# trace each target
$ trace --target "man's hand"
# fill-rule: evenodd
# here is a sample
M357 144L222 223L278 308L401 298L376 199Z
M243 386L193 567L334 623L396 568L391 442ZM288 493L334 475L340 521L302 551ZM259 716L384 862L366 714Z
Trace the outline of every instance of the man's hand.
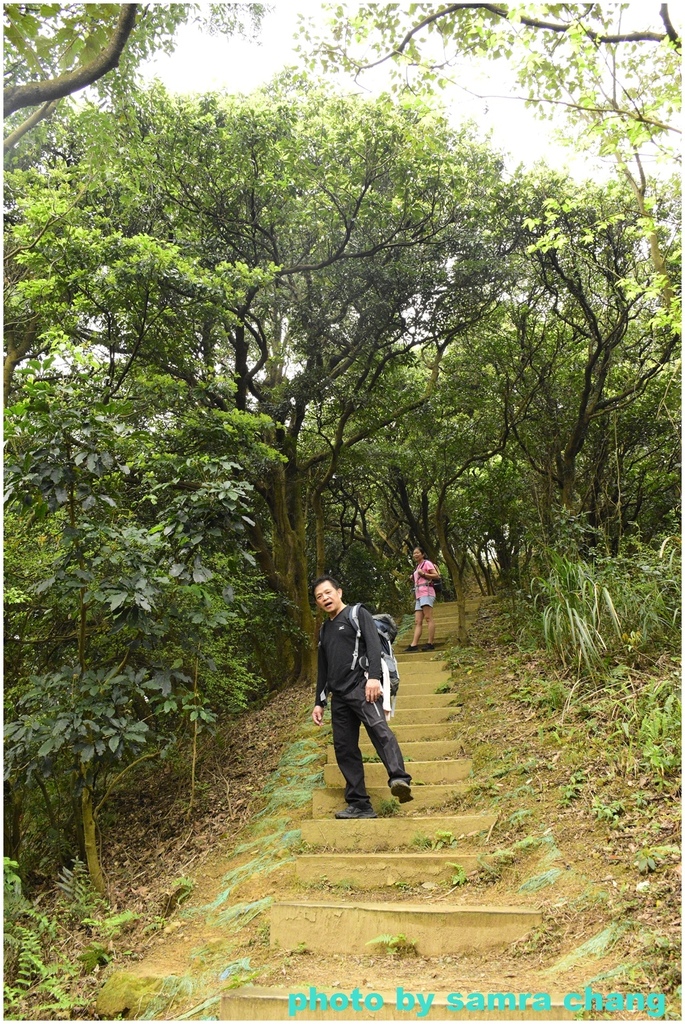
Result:
M314 722L317 726L321 726L323 722L324 714L324 707L318 705L314 707L312 714L312 718Z
M365 691L366 702L375 702L379 700L382 694L382 686L379 680L375 679L370 679L366 682Z

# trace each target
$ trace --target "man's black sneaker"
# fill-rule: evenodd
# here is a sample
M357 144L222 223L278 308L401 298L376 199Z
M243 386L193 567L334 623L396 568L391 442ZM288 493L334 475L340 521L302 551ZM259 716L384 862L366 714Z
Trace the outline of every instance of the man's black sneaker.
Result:
M390 781L390 791L393 797L396 797L399 801L401 803L407 802L413 799L410 786L405 780L399 779Z
M404 649L405 654L406 653L412 653L418 651L419 649L418 645L410 645Z
M347 805L344 809L335 813L335 818L338 819L376 818L378 817L372 807L364 808L354 805Z
M431 651L435 650L435 645L431 643L427 643L422 646L422 651Z

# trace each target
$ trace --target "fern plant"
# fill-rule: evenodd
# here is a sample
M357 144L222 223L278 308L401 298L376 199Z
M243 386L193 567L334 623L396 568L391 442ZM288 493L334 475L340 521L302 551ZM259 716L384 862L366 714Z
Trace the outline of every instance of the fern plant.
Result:
M417 955L416 942L407 938L403 933L395 935L389 934L382 934L367 942L366 945L376 945L382 947L387 955L399 957Z
M107 940L112 940L119 937L132 923L139 919L140 914L130 910L127 910L120 913L102 918L84 918L82 923L96 930Z
M91 973L99 966L104 966L111 960L111 956L101 942L92 941L78 957L78 960L82 963L86 973Z
M26 1019L28 1015L27 1001L30 1000L30 1016L44 1019L48 1016L64 1019L70 1018L74 1009L84 1006L86 1002L70 994L69 983L78 973L77 968L63 957L56 948L57 923L41 912L23 895L17 863L4 858L4 907L5 917L4 950L5 956L4 1015L6 1019Z
M61 870L56 884L63 896L62 901L67 915L73 920L80 923L92 918L101 910L106 907L106 902L96 891L93 887L87 867L82 861L76 858L71 869L65 866Z

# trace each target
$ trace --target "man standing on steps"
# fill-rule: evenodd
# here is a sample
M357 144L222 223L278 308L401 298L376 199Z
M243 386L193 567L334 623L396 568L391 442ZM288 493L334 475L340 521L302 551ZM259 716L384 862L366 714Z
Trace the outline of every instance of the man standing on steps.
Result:
M361 640L357 645L357 630L350 620L343 601L341 585L331 576L323 576L314 581L313 590L316 603L329 617L322 627L319 640L316 702L311 716L317 727L322 725L328 690L333 695L331 714L334 746L337 763L346 781L345 794L347 806L335 814L336 818L376 818L365 786L363 761L359 745L360 722L364 725L373 745L388 773L390 792L402 802L411 801L411 777L406 771L397 739L387 724L382 707L381 664L380 642L372 616L361 606L358 615Z

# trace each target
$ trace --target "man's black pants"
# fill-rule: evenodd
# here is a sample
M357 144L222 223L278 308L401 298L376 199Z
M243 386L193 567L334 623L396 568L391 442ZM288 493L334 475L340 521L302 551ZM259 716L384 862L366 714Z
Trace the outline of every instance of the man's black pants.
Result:
M365 698L365 680L363 679L354 689L343 695L336 693L332 695L331 708L333 739L337 763L346 781L345 796L347 803L364 808L370 807L370 800L365 786L363 761L359 746L360 723L363 723L374 747L386 769L390 780L402 779L410 785L411 777L406 771L398 741L386 721L382 706L382 699L375 703L367 702Z

